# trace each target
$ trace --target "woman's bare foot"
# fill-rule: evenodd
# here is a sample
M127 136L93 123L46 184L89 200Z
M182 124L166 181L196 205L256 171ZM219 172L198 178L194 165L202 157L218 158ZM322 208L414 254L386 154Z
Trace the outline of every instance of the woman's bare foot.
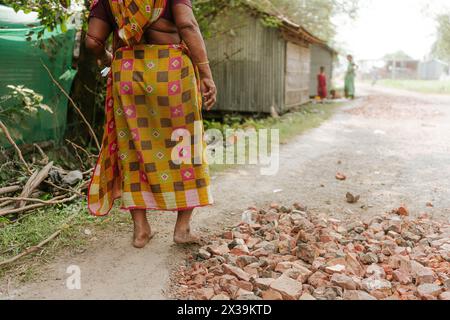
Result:
M135 231L133 242L133 246L138 249L142 249L143 248L153 239L156 234L156 232L152 232L150 231L147 233L142 233L140 234Z
M184 245L189 244L201 244L201 239L199 235L192 233L189 229L185 231L180 231L176 230L174 234L174 243Z
M178 212L177 222L176 222L173 241L177 244L200 244L201 238L196 234L191 232L190 221L192 216L193 210L186 211L182 211Z
M145 210L132 210L131 213L133 218L134 224L134 230L133 243L132 243L134 247L140 249L144 248L155 235L152 231L149 223L147 219L146 212Z

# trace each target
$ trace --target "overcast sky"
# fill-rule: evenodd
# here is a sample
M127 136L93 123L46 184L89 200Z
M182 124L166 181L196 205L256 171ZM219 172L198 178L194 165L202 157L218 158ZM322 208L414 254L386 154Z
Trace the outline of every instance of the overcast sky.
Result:
M375 59L383 57L387 53L402 50L414 58L420 59L429 53L435 39L436 25L433 18L437 12L442 12L444 8L450 9L450 0L361 0L362 8L356 21L350 22L337 19L338 31L337 41L352 53L359 59Z

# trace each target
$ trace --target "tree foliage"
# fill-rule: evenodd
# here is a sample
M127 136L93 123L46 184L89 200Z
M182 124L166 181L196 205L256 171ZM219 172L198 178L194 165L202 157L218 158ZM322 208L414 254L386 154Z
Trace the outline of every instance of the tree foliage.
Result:
M37 117L38 115L38 111L40 110L53 113L52 109L47 105L42 103L44 97L33 90L21 85L16 86L12 85L8 85L7 87L9 91L7 94L0 96L0 122L4 123L8 127L11 134L16 139L22 137L22 133L24 128L28 129L26 121L22 121L26 118ZM20 126L16 125L20 122Z
M244 2L244 0L193 0L194 10L197 19L201 29L206 37L211 36L213 32L214 32L220 29L215 24L217 16L218 16L225 11L234 10L240 8Z
M358 7L358 0L193 0L195 13L202 29L207 36L214 32L214 26L215 18L224 11L235 10L247 4L272 14L285 17L299 24L325 40L330 40L334 37L336 28L332 21L334 15L343 14L353 17L356 15ZM77 0L0 0L0 3L8 5L12 7L16 10L24 10L25 12L34 11L38 12L39 16L44 26L51 30L58 25L64 26L71 13L69 9L70 5ZM80 0L87 8L90 0ZM269 19L266 23L273 24L277 23Z
M64 30L67 20L72 15L68 9L71 4L71 0L0 0L0 4L4 4L13 8L17 11L22 10L26 13L33 11L38 13L38 16L41 21L42 25L46 27L50 30L53 30L56 26L60 25L63 30Z
M433 47L432 53L434 57L450 62L450 14L444 14L438 15L437 20L438 27L437 30L437 39Z
M324 40L329 41L333 39L336 33L336 27L333 22L333 17L343 14L353 19L356 15L358 10L359 0L249 0L249 2L264 9L272 13L283 16L304 27L311 32Z

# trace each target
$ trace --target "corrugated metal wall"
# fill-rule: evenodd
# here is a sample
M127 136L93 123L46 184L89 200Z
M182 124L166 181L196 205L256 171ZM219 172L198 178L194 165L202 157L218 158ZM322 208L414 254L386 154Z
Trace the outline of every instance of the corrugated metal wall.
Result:
M429 60L431 61L421 62L419 63L418 70L419 79L424 80L437 80L441 79L441 77L448 75L449 71L449 66L446 64L442 62L435 60Z
M332 79L333 75L333 68L334 58L333 53L328 50L322 46L318 45L311 45L311 63L310 86L310 90L309 92L310 96L315 96L318 94L317 77L320 71L320 67L324 66L326 70L325 70L328 80L328 90L331 90Z
M282 111L284 104L285 41L277 29L264 27L257 18L247 15L240 15L233 12L233 16L220 16L220 23L224 29L234 30L207 40L208 52L218 90L218 102L214 110L246 112L259 112L270 113L271 107L275 106L278 111Z

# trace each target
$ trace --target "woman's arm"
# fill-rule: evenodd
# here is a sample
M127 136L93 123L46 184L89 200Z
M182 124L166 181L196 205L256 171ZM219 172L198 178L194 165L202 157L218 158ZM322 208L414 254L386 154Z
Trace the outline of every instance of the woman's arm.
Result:
M85 44L87 49L91 51L96 57L101 65L106 66L110 66L112 61L112 54L106 50L106 42L108 38L112 31L110 25L106 22L97 18L93 17L89 19L88 31L87 32Z
M181 37L188 47L194 64L197 64L200 76L202 93L205 99L205 103L207 110L210 110L216 102L217 93L208 61L206 46L197 22L191 7L181 4L173 5L173 12L176 26Z

